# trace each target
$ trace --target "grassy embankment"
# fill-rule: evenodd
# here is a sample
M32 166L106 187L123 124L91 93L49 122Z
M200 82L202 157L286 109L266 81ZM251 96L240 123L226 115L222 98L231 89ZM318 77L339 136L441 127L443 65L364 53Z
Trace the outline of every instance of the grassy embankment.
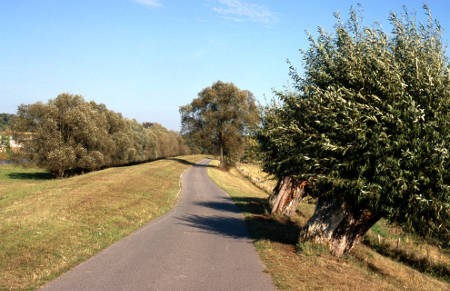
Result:
M111 168L65 179L52 179L51 175L41 169L31 168L26 169L12 165L0 165L0 290L35 289L142 226L150 220L165 213L177 202L180 174L189 167L189 163L202 160L205 156L182 156L180 159L166 159L134 166Z
M263 189L269 189L275 184L255 165L241 165L239 169L240 173L234 168L227 172L214 168L208 170L211 178L231 196L244 213L249 230L259 254L266 266L267 272L271 274L276 286L281 289L296 290L322 289L329 290L394 290L401 289L424 290L449 290L450 255L448 250L441 250L422 241L411 235L403 233L400 229L387 225L383 220L376 224L366 236L365 241L354 248L350 254L339 258L332 256L325 248L308 244L298 244L298 236L300 228L314 212L314 204L302 202L298 209L298 214L295 218L271 217L268 213L266 199L268 195ZM241 173L253 180L251 184ZM431 276L423 272L431 273Z

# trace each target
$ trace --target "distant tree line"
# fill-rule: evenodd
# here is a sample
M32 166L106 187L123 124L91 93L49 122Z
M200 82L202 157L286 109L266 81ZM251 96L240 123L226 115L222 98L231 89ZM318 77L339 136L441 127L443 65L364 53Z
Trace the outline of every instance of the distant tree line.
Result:
M20 159L24 159L35 163L39 166L48 169L55 177L62 177L70 173L94 170L106 167L124 165L171 156L189 154L190 150L185 144L183 139L178 133L171 131L156 123L148 123L141 124L136 121L125 118L120 114L107 109L105 105L85 101L81 95L61 94L54 99L50 100L46 104L40 102L33 104L19 106L17 114L13 119L11 125L15 140L22 146L19 153Z

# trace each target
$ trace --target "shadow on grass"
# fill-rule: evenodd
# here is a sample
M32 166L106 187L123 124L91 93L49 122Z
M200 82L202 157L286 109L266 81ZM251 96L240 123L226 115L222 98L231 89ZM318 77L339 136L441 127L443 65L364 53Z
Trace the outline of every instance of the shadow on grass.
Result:
M165 159L170 160L178 162L186 165L190 165L194 167L208 167L215 168L217 167L212 165L206 164L199 164L188 161L183 159L177 158L167 158Z
M395 280L397 280L396 276L391 274L382 268L381 268L377 266L369 260L367 259L366 255L362 254L358 252L352 252L351 257L357 260L357 261L360 265L365 267L370 271L385 277L390 277ZM350 257L350 254L345 255Z
M394 247L389 244L383 242L379 243L375 240L365 237L363 243L382 255L393 259L397 261L405 264L421 272L429 274L433 276L441 278L446 281L450 283L450 266L440 263L436 263L424 257L417 256L413 253L409 253L402 249Z
M48 180L53 179L53 176L49 173L42 172L30 173L12 172L14 173L9 173L8 176L10 179L29 180Z
M183 224L206 232L210 232L222 235L226 237L241 238L250 238L254 240L268 240L285 244L295 245L297 244L301 226L285 217L274 217L264 214L267 212L266 199L241 197L243 198L232 198L242 212L252 214L245 217L246 224L238 218L215 216L205 216L193 215L184 217L180 219ZM199 205L215 209L233 212L241 212L231 203L221 202L209 202L199 203Z
M243 212L254 214L244 217L252 237L254 240L266 239L281 243L295 245L297 244L301 228L299 224L293 221L289 217L269 216L269 207L266 198L246 197L233 197L232 199Z
M256 215L254 216L247 216L244 220L247 222L248 228L251 234L252 239L257 240L266 239L272 241L295 246L298 242L301 226L287 218L277 217L271 217L264 215Z
M204 232L218 234L227 237L237 238L239 239L246 238L256 240L272 240L270 241L286 244L296 245L300 229L297 225L286 221L269 218L262 216L247 216L245 219L246 225L242 219L230 217L210 216L192 215L180 218L181 223L188 226Z
M260 198L238 197L237 197L232 198L232 199L236 205L240 208L242 212L260 215L268 215L269 211L269 209L267 203L267 199Z

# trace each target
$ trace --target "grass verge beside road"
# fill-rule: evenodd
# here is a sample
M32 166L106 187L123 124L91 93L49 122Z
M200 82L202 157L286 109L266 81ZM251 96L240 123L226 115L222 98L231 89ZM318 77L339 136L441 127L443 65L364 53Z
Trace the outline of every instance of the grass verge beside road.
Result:
M248 228L260 257L265 264L267 272L271 274L275 284L279 289L294 290L309 290L313 289L336 290L396 290L400 289L423 290L449 290L450 284L444 280L438 280L396 260L396 259L379 253L376 248L363 244L356 246L349 255L339 258L332 256L328 251L322 247L306 243L298 245L298 236L301 227L313 213L315 205L303 202L298 207L298 215L292 218L270 216L267 209L266 201L268 194L254 185L234 168L227 172L216 168L209 168L208 173L212 180L232 197L234 201L244 213ZM440 252L438 264L448 264L449 260L448 254ZM370 230L369 237L380 232L380 228L389 233L389 228L383 225L378 225L378 229ZM385 233L386 238L391 235ZM213 165L218 165L214 160Z
M163 214L172 208L177 201L177 194L180 188L180 176L190 165L204 159L204 155L194 155L162 160L128 167L111 168L65 179L52 179L51 175L40 169L19 167L12 165L0 165L0 290L35 289L142 226L150 220Z

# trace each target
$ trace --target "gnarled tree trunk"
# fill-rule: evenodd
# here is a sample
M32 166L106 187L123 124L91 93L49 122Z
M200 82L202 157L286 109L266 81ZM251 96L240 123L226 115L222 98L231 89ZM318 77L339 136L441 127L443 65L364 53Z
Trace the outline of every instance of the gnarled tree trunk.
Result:
M350 208L343 202L333 198L325 197L319 197L314 214L308 221L301 231L300 240L309 240L317 243L326 244L334 255L339 256L350 251L353 247L361 238L381 217L366 209L362 210L355 210Z
M300 182L290 176L287 176L278 181L276 188L275 186L274 192L269 198L269 203L271 207L271 213L274 214L285 215L292 216L295 212L300 201L305 195L305 191L304 189L307 184L307 181Z

